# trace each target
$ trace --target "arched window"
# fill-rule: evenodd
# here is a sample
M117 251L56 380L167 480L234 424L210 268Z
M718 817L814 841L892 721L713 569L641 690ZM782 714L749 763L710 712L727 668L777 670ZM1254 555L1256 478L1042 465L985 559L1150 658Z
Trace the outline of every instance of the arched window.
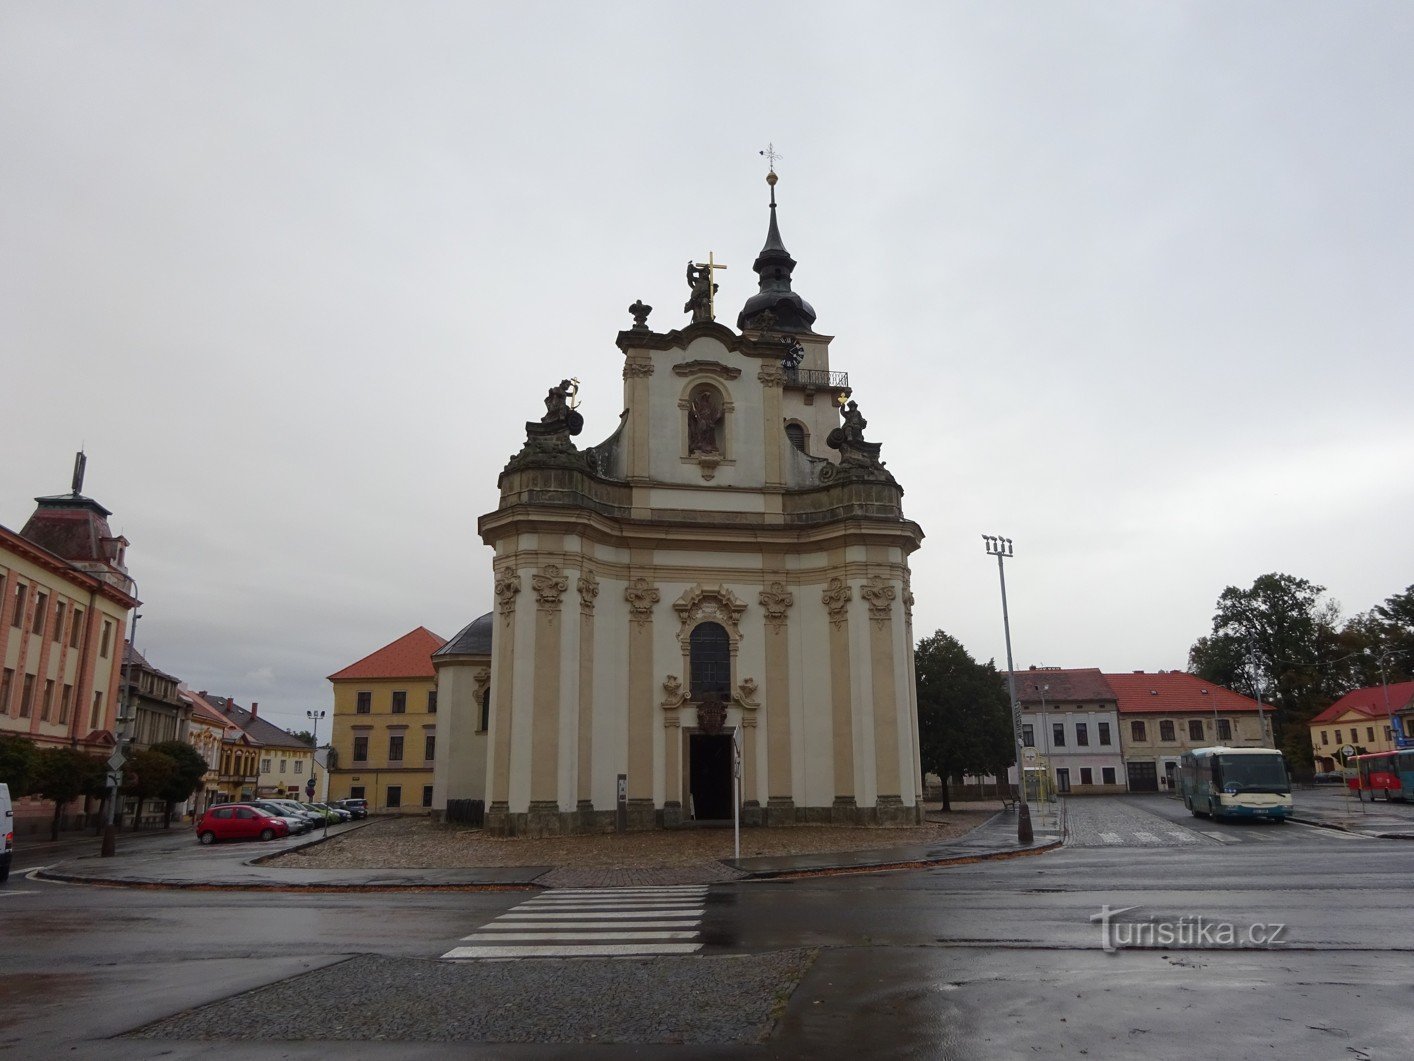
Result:
M482 694L480 706L480 715L478 732L485 732L489 730L490 701L490 688L489 684Z
M701 700L710 696L728 697L730 693L730 643L728 633L721 625L714 622L705 622L698 625L692 632L689 643L691 692L694 699Z
M802 453L806 453L805 428L799 423L792 422L785 425L785 431L790 441L794 447Z

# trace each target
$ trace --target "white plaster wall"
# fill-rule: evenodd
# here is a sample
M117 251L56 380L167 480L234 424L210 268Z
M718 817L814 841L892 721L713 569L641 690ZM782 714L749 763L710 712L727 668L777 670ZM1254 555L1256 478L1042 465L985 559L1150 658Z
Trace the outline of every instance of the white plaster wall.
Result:
M707 489L687 490L668 488L656 488L648 490L648 503L655 509L763 512L767 510L766 498L760 494L734 490L715 490ZM689 467L694 482L701 484L702 480L695 464ZM716 481L720 484L723 478L719 469Z
M487 739L475 733L479 717L479 708L474 699L475 673L487 665L485 661L445 663L437 668L438 704L433 784L433 809L444 810L448 799L486 799Z
M557 758L557 798L561 811L573 811L577 805L578 749L578 729L580 702L579 650L581 630L579 596L576 586L580 571L577 567L569 570L569 588L563 596L558 622L561 635L560 678L560 713Z
M610 578L599 572L601 587L595 612L594 713L591 728L591 758L592 762L591 797L596 809L607 810L616 807L616 779L618 774L627 772L628 694L628 607L624 596L626 581ZM625 559L626 550L614 550Z
M830 807L836 791L834 773L828 617L821 600L824 582L808 582L794 589L796 604L791 617L792 630L798 632L799 641L794 650L792 660L793 694L798 701L793 719L792 733L798 750L794 766L798 805Z
M513 616L515 649L513 663L513 705L511 714L515 720L511 730L510 776L508 794L509 810L516 813L528 811L530 797L533 718L533 690L537 651L535 623L536 609L531 582L535 569L531 567L517 567L522 589L517 595ZM503 630L505 620L498 615ZM536 536L524 535L526 540Z
M891 624L894 677L897 705L897 753L899 757L899 795L906 806L915 804L916 784L917 729L914 714L915 689L912 682L910 662L912 647L909 642L902 584L901 580L894 583L897 592Z
M856 805L861 806L875 806L878 796L873 700L872 636L867 604L860 596L861 581L850 581L854 594L848 606L849 621L848 626L851 657L851 681L852 723L856 785Z

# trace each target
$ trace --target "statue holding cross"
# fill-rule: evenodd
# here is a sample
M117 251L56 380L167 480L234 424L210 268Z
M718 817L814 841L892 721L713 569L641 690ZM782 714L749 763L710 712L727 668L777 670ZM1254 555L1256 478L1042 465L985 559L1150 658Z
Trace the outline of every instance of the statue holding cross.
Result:
M718 288L715 278L715 271L725 269L726 265L715 262L713 254L709 252L707 263L695 263L690 260L687 265L686 278L691 291L690 296L684 307L684 312L690 312L694 323L715 320L715 294Z

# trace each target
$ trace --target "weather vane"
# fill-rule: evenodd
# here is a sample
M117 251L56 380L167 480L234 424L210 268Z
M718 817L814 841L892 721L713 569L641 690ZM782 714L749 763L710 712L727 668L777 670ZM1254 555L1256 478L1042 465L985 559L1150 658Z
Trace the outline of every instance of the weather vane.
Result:
M773 143L769 142L766 149L759 151L759 154L767 159L770 170L774 172L774 161L784 157L775 151Z

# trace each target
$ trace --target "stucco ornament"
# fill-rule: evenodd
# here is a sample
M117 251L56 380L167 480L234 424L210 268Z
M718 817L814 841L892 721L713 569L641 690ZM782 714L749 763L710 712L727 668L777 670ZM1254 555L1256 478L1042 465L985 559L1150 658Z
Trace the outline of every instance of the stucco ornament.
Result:
M757 380L764 386L770 388L781 387L785 382L786 374L780 367L768 365L763 367L758 371Z
M593 614L597 597L600 591L600 583L593 571L586 568L580 575L577 584L577 588L580 598L581 613Z
M760 707L758 696L758 684L754 678L747 677L738 684L738 695L734 698L737 705L745 709L754 710Z
M672 605L681 622L680 639L685 642L691 632L691 628L701 621L717 621L728 629L734 641L740 639L739 621L747 605L722 584L708 585L698 584L681 595Z
M640 625L651 621L654 606L661 600L659 589L642 576L638 576L625 589L625 598L628 603L631 618Z
M622 374L624 379L649 377L654 374L654 366L651 361L643 360L629 360L625 362Z
M759 595L759 601L763 609L767 622L777 629L784 627L788 618L788 610L793 606L794 600L785 583L773 580Z
M489 685L491 678L491 673L489 668L485 667L480 667L473 674L473 696L475 701L479 703Z
M521 580L518 574L509 570L504 570L498 575L494 584L494 591L501 615L509 619L514 610L516 595L521 592Z
M822 601L827 610L832 624L838 626L846 620L848 603L853 599L853 590L841 577L833 577L829 582L822 594Z
M671 711L682 707L688 698L687 693L683 689L681 681L678 676L669 674L662 684L665 693L665 697L660 706L665 710Z
M892 606L897 594L895 587L880 576L874 575L869 578L861 588L860 595L867 602L871 620L886 621L892 617Z
M563 595L568 589L568 578L563 574L559 565L547 564L542 571L532 576L532 586L538 603L543 610L556 610L560 607Z
M904 606L906 618L911 620L915 599L911 589L911 573L909 569L905 568L902 578L903 591L902 600Z

